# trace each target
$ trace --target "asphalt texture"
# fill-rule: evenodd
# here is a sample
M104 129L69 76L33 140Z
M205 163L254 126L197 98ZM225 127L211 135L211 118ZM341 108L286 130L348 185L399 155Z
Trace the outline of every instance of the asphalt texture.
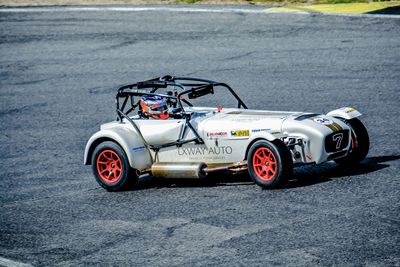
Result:
M400 130L399 94L400 76L400 18L282 14L151 12L83 12L0 12L0 122L1 126L0 257L37 266L119 265L126 266L267 266L274 265L297 266L400 266L400 220L400 154L399 150ZM159 76L164 74L185 75L212 79L229 83L251 108L260 109L319 112L324 113L343 106L354 106L364 114L362 119L369 131L371 142L370 154L358 167L346 168L330 162L318 166L297 168L291 180L285 188L277 190L262 190L245 175L234 176L222 175L201 181L183 180L163 180L143 176L134 190L110 194L97 184L89 166L83 166L83 152L86 141L104 123L116 119L114 100L116 86Z

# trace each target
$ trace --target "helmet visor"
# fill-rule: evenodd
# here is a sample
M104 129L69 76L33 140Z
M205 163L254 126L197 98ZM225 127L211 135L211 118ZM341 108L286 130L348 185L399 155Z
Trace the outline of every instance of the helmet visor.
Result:
M167 107L167 103L163 101L159 102L158 102L154 104L149 107L151 111L151 113L156 114L160 114L167 113L168 109Z

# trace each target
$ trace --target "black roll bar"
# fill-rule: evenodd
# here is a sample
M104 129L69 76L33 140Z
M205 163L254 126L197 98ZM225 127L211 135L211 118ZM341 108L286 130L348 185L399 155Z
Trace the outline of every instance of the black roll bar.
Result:
M163 76L148 80L122 86L118 88L116 96L116 109L118 117L118 120L122 122L124 117L133 126L143 140L146 146L157 152L162 148L173 146L180 146L183 144L193 142L197 144L204 144L204 142L190 122L190 115L184 113L182 102L190 106L193 105L181 96L186 94L190 94L200 97L205 93L199 91L210 86L211 86L210 90L213 91L215 87L224 87L235 97L238 102L238 108L242 108L247 109L247 107L240 98L228 84L204 79L187 77L176 77L169 75L165 75ZM169 99L173 99L178 106L182 116L185 120L185 126L178 140L170 143L155 145L148 145L134 120L127 115L137 108L139 101L135 102L134 97L140 97L145 96L158 96ZM180 89L179 93L175 90L176 93L172 95L156 93L158 89L165 89L171 87ZM188 140L183 140L184 136L187 130L192 131L195 136L195 138ZM128 102L130 100L131 107L124 111ZM122 105L120 105L120 98L124 98ZM195 93L197 89L197 95Z

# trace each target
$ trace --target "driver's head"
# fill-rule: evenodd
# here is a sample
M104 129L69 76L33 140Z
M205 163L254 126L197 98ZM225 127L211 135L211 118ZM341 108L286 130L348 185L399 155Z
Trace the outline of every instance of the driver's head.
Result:
M169 118L168 110L168 106L165 98L158 96L143 96L140 101L140 109L142 112L142 116L147 117L151 117L155 119L162 119L164 120Z

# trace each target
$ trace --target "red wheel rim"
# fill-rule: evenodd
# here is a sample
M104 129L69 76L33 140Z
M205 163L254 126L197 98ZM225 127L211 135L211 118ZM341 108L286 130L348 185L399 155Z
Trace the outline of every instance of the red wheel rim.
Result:
M274 179L277 172L277 163L276 158L272 151L269 149L265 147L261 147L256 150L253 156L253 167L255 172L258 177L264 181L270 181Z
M109 183L113 183L119 180L122 174L122 162L120 158L117 153L116 153L112 150L105 150L101 152L97 158L97 170L100 177L104 182Z

